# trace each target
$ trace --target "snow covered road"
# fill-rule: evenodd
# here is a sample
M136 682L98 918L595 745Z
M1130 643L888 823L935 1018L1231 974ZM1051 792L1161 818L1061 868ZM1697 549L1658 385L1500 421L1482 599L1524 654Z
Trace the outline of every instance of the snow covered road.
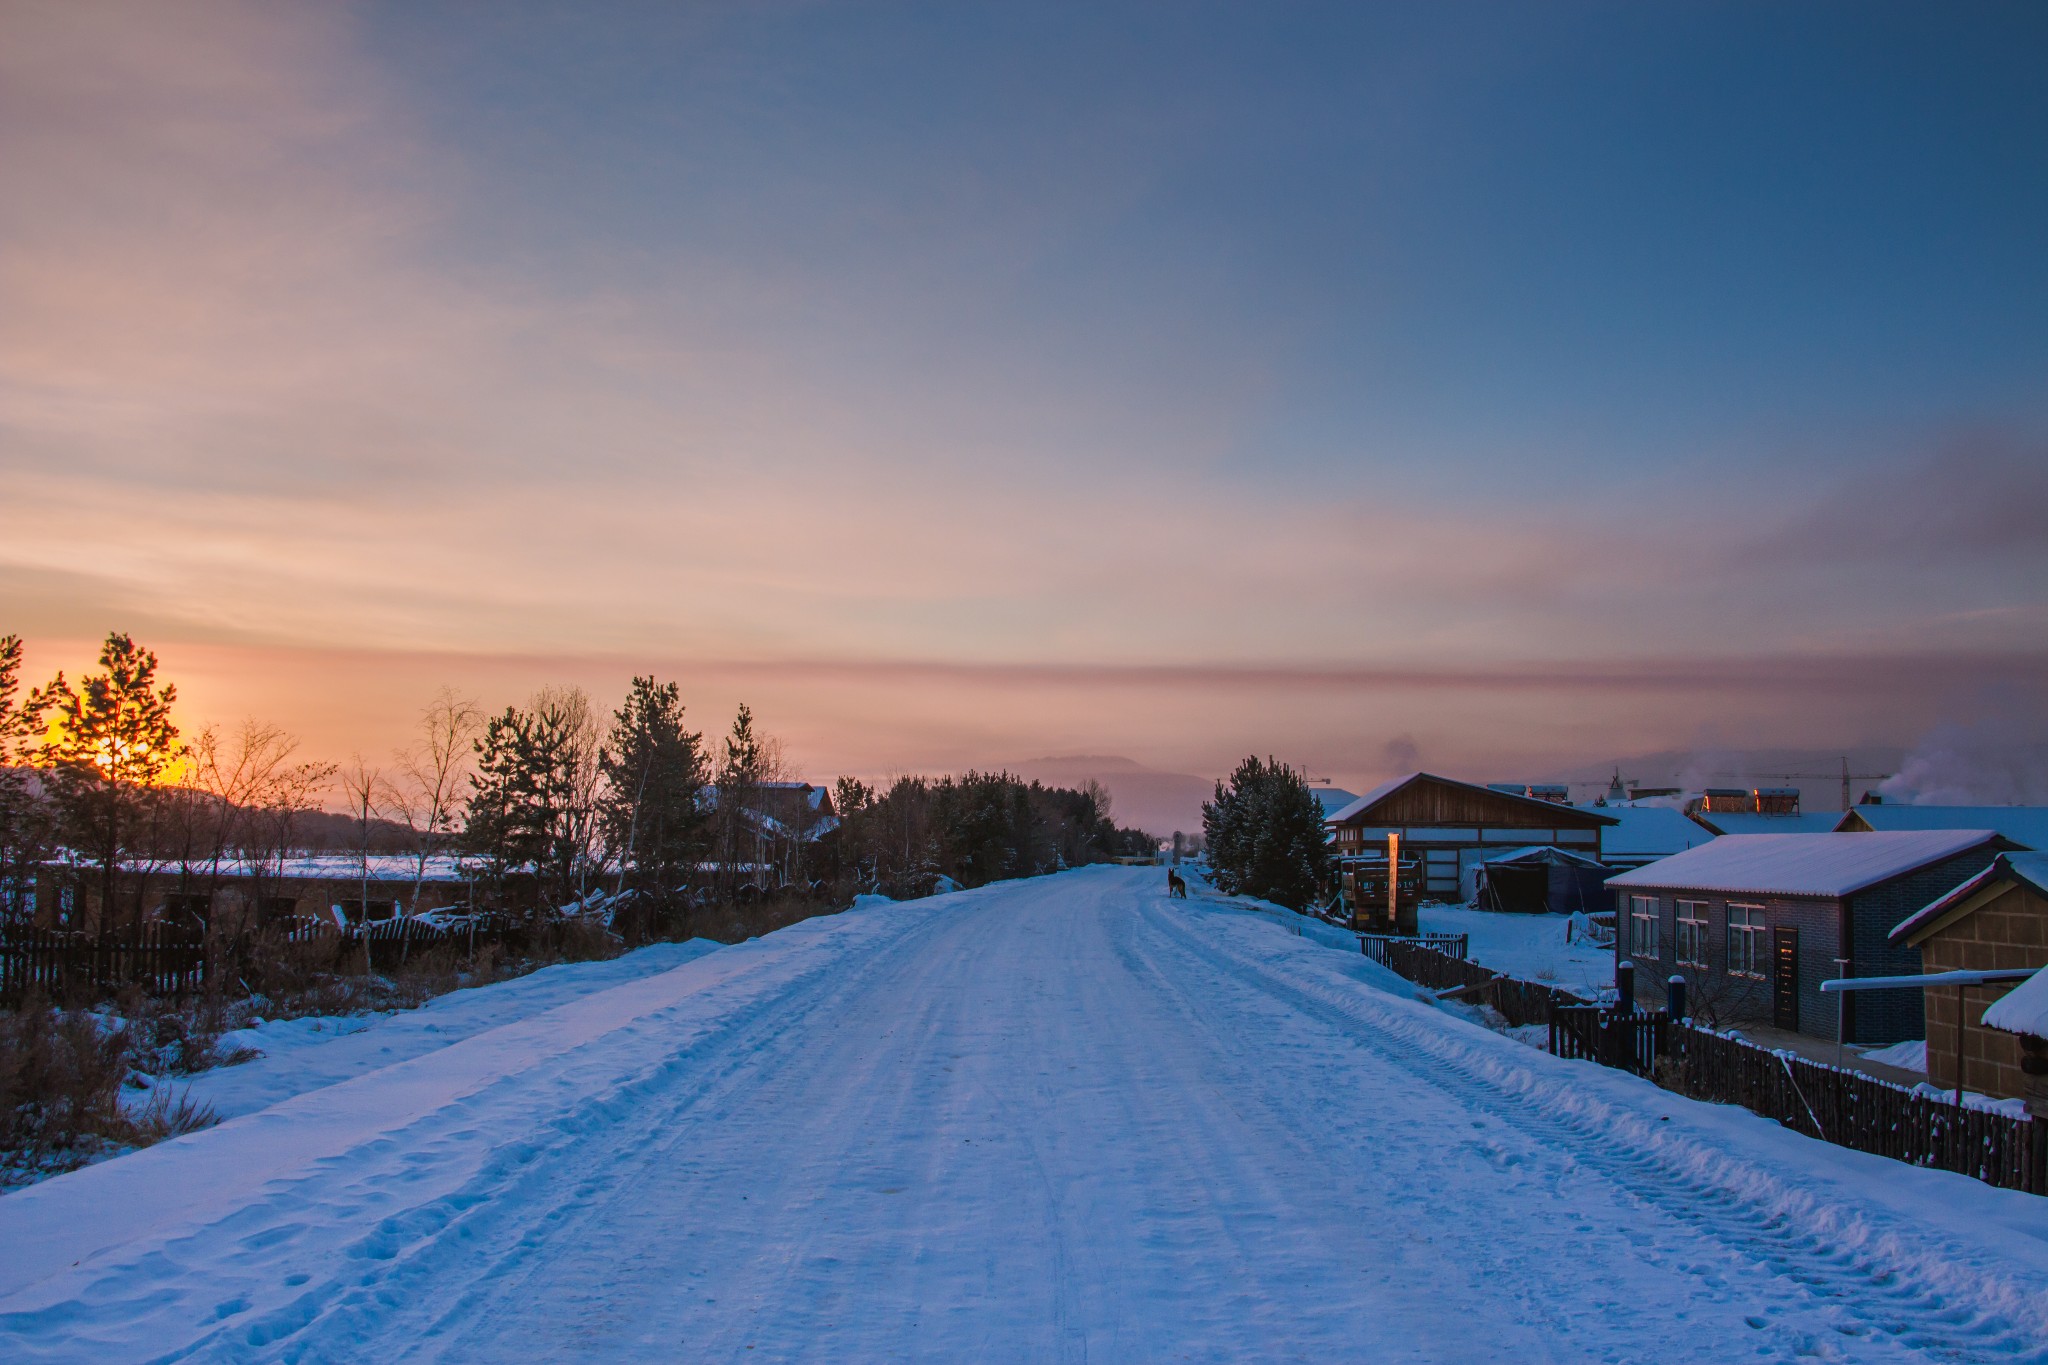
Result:
M0 1356L9 1359L948 1359L1849 1360L2048 1359L2048 1202L1821 1146L1742 1113L1685 1102L1625 1076L1548 1058L1452 1017L1364 960L1215 904L1166 902L1156 870L1096 869L808 922L279 1104L202 1133L0 1198Z

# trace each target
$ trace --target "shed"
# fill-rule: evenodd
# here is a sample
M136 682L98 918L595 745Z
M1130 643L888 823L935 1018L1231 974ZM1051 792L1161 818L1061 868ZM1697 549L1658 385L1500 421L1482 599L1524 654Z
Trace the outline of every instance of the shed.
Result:
M1509 913L1556 914L1603 912L1610 903L1603 885L1611 870L1594 859L1559 848L1538 845L1511 850L1490 856L1476 868L1473 902L1478 908Z
M1424 868L1424 895L1441 900L1459 900L1462 874L1498 853L1536 845L1564 848L1599 860L1602 832L1617 823L1610 815L1418 771L1379 786L1333 814L1326 823L1338 861L1384 853L1389 834L1400 834L1402 857L1419 857Z
M2002 852L1989 867L1898 925L1890 937L1918 949L1927 972L2038 969L2048 965L2048 852ZM2032 1030L2008 1025L2045 1022L2025 1013L2031 981L2014 990L2010 983L1988 983L1962 989L1928 989L1923 992L1930 1082L1944 1089L1957 1087L1957 1009L1962 1000L1962 1088L2009 1099L2027 1094L2020 1035Z
M1639 988L1660 999L1664 978L1675 971L1687 977L1691 999L1731 1021L1749 1020L1828 1039L1834 1035L1835 996L1822 1001L1819 982L1836 976L1914 975L1922 971L1919 949L1890 937L1895 926L1982 871L2013 844L1992 831L1983 829L1853 834L1729 835L1609 879L1608 889L1624 902L1616 953L1637 961ZM1846 1041L1882 1044L1924 1037L1921 1000L1911 991L1843 997L1842 1026Z

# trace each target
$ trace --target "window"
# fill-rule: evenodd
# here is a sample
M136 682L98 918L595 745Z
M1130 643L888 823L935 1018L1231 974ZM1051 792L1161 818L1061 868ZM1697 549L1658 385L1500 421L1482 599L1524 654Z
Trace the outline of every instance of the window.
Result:
M1632 895L1630 899L1630 953L1634 958L1653 960L1659 957L1658 901L1656 897Z
M1677 904L1676 937L1676 956L1678 965L1703 968L1707 966L1708 903L1703 901L1679 900Z
M1729 975L1759 980L1765 979L1768 960L1766 942L1765 906L1730 903L1727 913L1727 959Z

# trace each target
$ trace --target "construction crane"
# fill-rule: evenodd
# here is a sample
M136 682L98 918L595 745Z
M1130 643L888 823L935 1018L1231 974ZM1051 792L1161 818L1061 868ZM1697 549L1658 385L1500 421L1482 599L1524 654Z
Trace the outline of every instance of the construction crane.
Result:
M1815 780L1839 776L1842 798L1842 808L1846 813L1852 806L1852 780L1884 780L1894 775L1889 773L1851 773L1847 756L1843 756L1839 773L1795 773L1774 775L1773 779L1782 781Z

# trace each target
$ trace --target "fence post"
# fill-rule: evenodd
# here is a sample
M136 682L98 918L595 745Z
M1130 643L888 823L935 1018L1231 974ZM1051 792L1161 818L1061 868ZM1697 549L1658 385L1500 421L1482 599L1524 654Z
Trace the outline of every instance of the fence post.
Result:
M1635 968L1631 960L1622 960L1617 964L1615 976L1618 998L1616 1012L1622 1014L1633 1013L1635 1004L1634 978Z
M1667 1012L1674 1021L1680 1021L1686 1018L1686 997L1687 987L1686 980L1682 974L1674 973L1667 980Z

